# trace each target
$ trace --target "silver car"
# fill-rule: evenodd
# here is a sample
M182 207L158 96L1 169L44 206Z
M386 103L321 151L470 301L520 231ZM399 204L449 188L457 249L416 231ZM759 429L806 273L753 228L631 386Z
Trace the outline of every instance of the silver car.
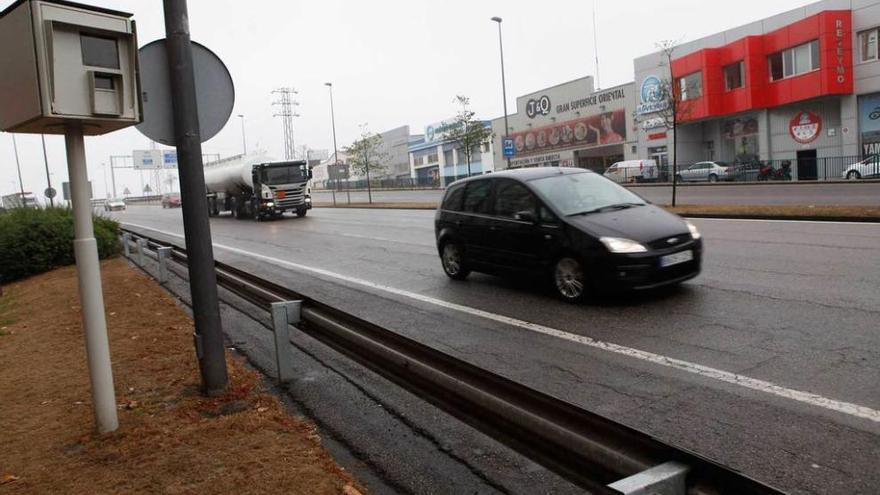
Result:
M678 171L677 177L678 181L705 181L712 182L733 180L732 167L722 162L707 161L696 163L684 169Z

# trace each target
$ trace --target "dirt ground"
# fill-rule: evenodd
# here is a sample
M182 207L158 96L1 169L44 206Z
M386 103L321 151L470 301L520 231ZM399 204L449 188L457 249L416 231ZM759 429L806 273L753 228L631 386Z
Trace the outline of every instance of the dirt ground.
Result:
M51 493L78 494L110 493L229 494L263 494L272 493L357 495L362 489L323 449L314 424L290 417L276 398L265 391L260 374L246 367L240 358L227 355L230 379L229 391L222 397L209 399L198 394L199 378L192 343L192 322L171 297L140 272L118 258L101 264L120 426L119 431L103 436L95 434L74 267L63 268L6 286L0 302L0 494Z

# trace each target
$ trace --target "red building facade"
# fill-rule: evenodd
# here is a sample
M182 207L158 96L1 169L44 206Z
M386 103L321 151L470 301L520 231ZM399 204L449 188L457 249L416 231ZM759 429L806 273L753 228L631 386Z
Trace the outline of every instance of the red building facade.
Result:
M672 71L677 90L681 91L680 78L700 82L686 87L687 99L680 105L678 118L681 123L723 116L751 110L771 108L826 96L853 94L853 82L852 13L848 10L827 10L763 35L747 36L723 46L703 49L673 60ZM727 72L741 75L731 85ZM818 41L818 47L810 44Z

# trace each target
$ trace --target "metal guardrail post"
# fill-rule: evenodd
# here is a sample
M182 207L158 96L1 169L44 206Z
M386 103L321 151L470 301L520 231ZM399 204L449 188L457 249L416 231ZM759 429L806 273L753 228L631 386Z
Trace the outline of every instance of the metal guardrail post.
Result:
M165 284L168 280L168 275L167 260L171 255L172 247L161 247L157 249L158 271L158 280L160 284Z
M124 256L128 259L131 255L130 248L131 234L127 233L122 233L122 240L124 252Z
M274 338L276 358L276 363L279 383L285 383L289 381L291 377L289 375L292 365L292 358L289 347L289 325L295 325L300 323L302 302L300 300L271 303L271 311L274 333Z
M686 475L689 469L686 465L676 462L667 462L618 481L607 486L623 495L686 495Z
M136 240L137 253L138 259L138 264L143 267L145 263L144 256L144 250L147 244L147 240L140 238Z

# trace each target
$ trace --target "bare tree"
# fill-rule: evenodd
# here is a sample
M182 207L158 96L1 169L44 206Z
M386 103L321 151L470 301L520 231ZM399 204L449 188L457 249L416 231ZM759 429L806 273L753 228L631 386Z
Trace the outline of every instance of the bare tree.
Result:
M667 76L661 77L659 87L655 96L656 110L645 116L636 116L642 120L653 119L658 119L662 122L660 126L671 132L673 137L671 154L672 170L672 206L676 206L676 197L678 177L678 160L677 147L678 135L677 128L680 121L690 115L693 109L693 103L694 99L702 96L702 81L691 81L686 78L676 78L672 70L672 62L674 53L680 44L678 40L664 40L656 44L662 57L658 67L668 68Z
M348 157L348 162L351 171L359 175L365 175L367 184L368 196L368 202L372 203L370 176L370 172L385 172L387 156L382 150L383 140L380 134L373 133L368 130L367 124L361 124L361 137L343 150Z
M454 123L450 130L445 133L444 138L447 142L454 143L460 153L463 153L466 159L468 175L471 176L471 165L475 148L477 149L490 139L493 134L490 128L486 127L483 122L475 118L475 112L469 109L469 98L463 95L457 95L453 101L460 105L461 109L456 116Z

